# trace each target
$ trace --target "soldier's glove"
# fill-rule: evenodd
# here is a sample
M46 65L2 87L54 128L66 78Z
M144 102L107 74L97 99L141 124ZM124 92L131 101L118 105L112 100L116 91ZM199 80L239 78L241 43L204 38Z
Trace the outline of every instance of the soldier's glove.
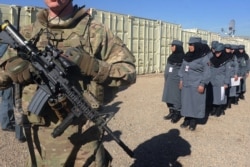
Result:
M2 70L0 70L0 90L3 90L8 88L12 86L13 85L13 81L12 80L6 71Z
M88 52L87 52L81 47L74 47L67 49L65 53L68 58L79 66L81 70L81 73L86 76L92 76L94 81L95 81L98 83L102 83L106 81L109 75L109 70L110 72L111 65L103 61L102 61L90 56Z
M5 66L5 70L11 78L13 82L21 84L26 84L30 83L31 79L31 75L30 71L31 67L30 62L26 61L28 60L23 60L22 58L15 56L17 57L13 57L8 60Z

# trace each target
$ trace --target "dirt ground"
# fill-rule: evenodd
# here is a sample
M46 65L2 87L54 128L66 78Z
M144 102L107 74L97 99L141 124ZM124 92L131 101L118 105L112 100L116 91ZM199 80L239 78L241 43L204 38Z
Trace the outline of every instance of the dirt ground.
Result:
M115 116L111 119L108 125L113 131L115 135L119 137L134 153L134 158L130 158L116 142L111 139L107 134L104 139L104 145L113 157L113 167L168 167L169 162L178 161L172 166L181 167L250 167L250 112L249 77L247 83L247 92L245 95L245 100L240 100L238 105L232 105L232 108L225 111L225 115L218 117L210 116L198 125L195 131L180 128L180 124L183 122L183 118L175 124L165 120L162 117L168 113L167 105L161 101L164 79L162 74L157 74L153 75L138 76L136 84L119 93L115 100L106 107L106 111L112 111L116 112ZM27 143L20 144L15 140L13 132L6 132L0 131L0 167L24 167L24 159L28 157Z

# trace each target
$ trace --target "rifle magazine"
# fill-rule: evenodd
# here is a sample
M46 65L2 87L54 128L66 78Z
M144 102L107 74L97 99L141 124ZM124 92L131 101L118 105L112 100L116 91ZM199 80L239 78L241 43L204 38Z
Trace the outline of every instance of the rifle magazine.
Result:
M31 101L28 106L28 111L36 115L39 115L40 116L43 110L47 103L48 99L50 96L46 91L41 88L38 88L38 89L35 94L32 98Z

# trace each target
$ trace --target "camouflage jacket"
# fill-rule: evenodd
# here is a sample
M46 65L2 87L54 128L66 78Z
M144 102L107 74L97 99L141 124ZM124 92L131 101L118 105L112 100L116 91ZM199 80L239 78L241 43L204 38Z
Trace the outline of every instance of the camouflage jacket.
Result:
M95 82L91 82L92 85L88 86L91 92L96 96L98 100L102 102L104 97L99 97L105 95L106 90L113 91L109 88L116 88L120 86L127 86L136 82L135 58L125 45L120 38L114 35L105 25L98 23L92 19L91 15L89 14L89 10L82 8L78 8L76 5L75 10L73 15L65 19L53 18L48 21L48 12L46 9L41 11L37 14L37 20L32 24L21 28L21 33L27 40L36 37L39 32L42 32L38 42L37 43L37 47L42 50L49 42L55 46L59 49L64 51L68 48L77 46L82 45L87 52L98 60L99 64L99 71L100 71L107 66L111 66L109 73L109 77L111 80L108 85L99 84ZM15 51L8 49L8 55L12 57L16 55Z

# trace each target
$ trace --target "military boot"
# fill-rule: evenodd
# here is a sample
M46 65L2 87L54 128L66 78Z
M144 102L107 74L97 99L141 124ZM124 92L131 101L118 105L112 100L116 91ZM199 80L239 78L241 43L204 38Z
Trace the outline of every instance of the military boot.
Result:
M173 113L174 115L174 110L173 109L169 109L169 114L163 117L166 121L167 120L172 119Z

